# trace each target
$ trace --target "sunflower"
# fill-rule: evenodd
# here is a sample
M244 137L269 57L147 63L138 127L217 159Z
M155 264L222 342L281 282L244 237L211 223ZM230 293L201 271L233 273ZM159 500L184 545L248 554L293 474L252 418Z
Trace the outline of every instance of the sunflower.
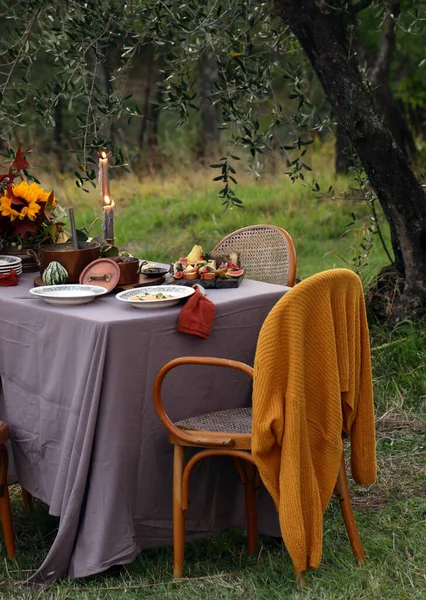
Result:
M18 217L20 216L20 213L12 208L12 201L8 196L4 195L0 200L0 214L4 217L9 217L11 221L13 221Z
M12 188L12 192L14 196L23 200L30 204L38 202L46 203L50 195L49 193L45 192L43 188L36 183L29 184L25 181L23 181L18 184L14 184ZM52 206L56 206L56 198L53 198Z
M36 202L30 202L29 205L22 208L19 214L19 218L23 220L26 216L27 217L32 221L36 220L36 216L37 214L40 210L40 205Z

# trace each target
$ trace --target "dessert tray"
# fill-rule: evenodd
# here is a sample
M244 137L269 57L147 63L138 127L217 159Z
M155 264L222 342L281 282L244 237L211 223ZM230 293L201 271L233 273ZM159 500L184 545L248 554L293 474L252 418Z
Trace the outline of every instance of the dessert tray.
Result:
M181 258L173 264L173 271L172 275L174 284L191 287L195 284L200 285L207 289L214 288L222 289L239 287L245 275L245 270L240 264L239 255L235 252L230 253L230 255L214 255L214 257L205 254L201 246L194 246L188 256Z

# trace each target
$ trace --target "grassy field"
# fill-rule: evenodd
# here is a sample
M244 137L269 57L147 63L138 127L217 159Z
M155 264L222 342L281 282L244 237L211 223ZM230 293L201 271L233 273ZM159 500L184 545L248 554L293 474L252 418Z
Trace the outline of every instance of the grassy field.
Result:
M172 581L172 551L168 548L143 553L133 564L81 581L63 581L45 590L24 589L19 585L40 564L55 536L57 520L49 516L46 507L36 502L34 515L25 514L20 503L18 488L14 490L13 508L18 545L17 561L8 561L0 541L0 598L99 599L222 599L363 600L377 599L400 600L426 598L426 379L426 324L415 325L405 321L392 332L372 324L371 331L377 423L379 476L376 485L366 488L352 487L357 520L368 561L366 566L356 569L336 500L331 502L324 519L324 553L321 568L309 574L309 587L299 591L294 583L291 562L281 542L263 537L256 556L248 558L245 553L245 531L234 530L217 537L187 545L186 579ZM113 195L117 203L116 232L118 245L138 256L154 260L171 261L188 252L194 243L201 243L207 251L226 233L247 224L263 222L284 226L294 238L298 259L298 277L304 277L332 266L343 266L359 253L360 230L344 234L352 212L365 217L364 207L350 200L333 200L313 195L308 188L283 181L267 182L262 185L244 182L238 195L245 201L246 209L223 213L212 183L202 175L187 179L150 180L140 183L130 176L113 183ZM76 207L78 226L87 226L101 213L98 192L87 194L77 191L72 182L52 182L63 205ZM362 275L368 280L386 260L377 239ZM343 189L344 182L324 182L337 188Z
M224 212L217 193L221 186L212 182L213 170L208 169L185 179L181 177L147 179L142 182L129 174L111 182L112 194L116 202L115 217L115 229L116 243L121 250L126 250L141 258L170 262L188 253L194 244L201 244L207 252L226 234L246 225L258 223L270 223L284 227L293 237L297 252L298 276L302 278L324 269L351 264L352 258L359 254L365 226L372 221L364 203L336 197L344 190L349 190L348 182L325 178L320 185L326 191L331 184L336 191L335 198L313 193L310 187L301 183L292 184L290 180L284 177L260 183L242 178L237 190L239 196L244 202L244 209L234 208ZM60 181L43 177L43 183L49 182L57 191L59 201L64 207L75 206L77 226L87 228L102 212L99 191L90 189L89 194L79 190L71 179ZM385 262L385 255L382 247L377 238L368 259L364 274L367 278ZM91 230L91 235L101 234L101 218ZM358 220L352 227L346 227L352 220L353 212ZM388 239L387 226L382 224L384 235Z

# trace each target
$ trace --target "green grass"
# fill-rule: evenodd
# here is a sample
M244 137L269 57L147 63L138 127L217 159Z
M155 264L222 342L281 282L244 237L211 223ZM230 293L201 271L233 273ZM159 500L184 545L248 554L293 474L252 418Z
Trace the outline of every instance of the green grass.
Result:
M139 182L136 177L126 176L112 182L111 191L116 204L115 217L116 244L123 250L127 250L141 258L170 262L188 253L194 244L200 243L207 252L229 232L249 224L270 223L284 227L294 239L297 252L298 276L303 278L321 270L351 264L352 259L359 251L359 244L362 240L362 219L368 219L369 214L364 204L348 199L333 199L313 193L310 188L300 183L292 184L288 178L281 178L260 184L243 177L237 191L244 204L244 209L233 208L224 212L217 192L221 187L212 182L212 170L187 178L150 179ZM76 188L72 180L52 181L62 206L75 206L77 226L87 228L102 212L99 190L92 190L87 194ZM385 262L385 254L377 237L363 274L368 278ZM340 192L349 184L345 181L335 181L330 177L321 182L326 190L331 184ZM92 235L101 234L101 218L92 229ZM352 228L345 227L352 220L352 212L360 219ZM388 238L387 226L383 224L384 236Z
M187 544L185 580L172 581L172 551L167 548L142 553L132 564L81 581L62 581L45 590L21 588L20 584L42 561L54 538L58 520L49 516L46 507L37 502L33 516L24 512L19 497L19 490L15 488L13 503L18 549L17 561L8 561L0 541L0 598L97 599L222 599L363 600L378 599L401 600L426 598L426 417L426 323L412 324L406 321L391 332L377 326L371 326L372 350L377 417L379 473L377 483L367 488L353 487L353 499L358 525L368 559L366 566L356 569L337 503L332 501L324 519L324 551L322 567L309 574L309 587L300 591L294 583L291 562L281 542L267 537L262 538L258 554L250 558L245 555L245 531L233 530L214 538ZM116 233L121 249L130 249L133 254L153 260L171 261L188 252L197 241L208 251L225 233L248 224L266 222L284 226L294 238L298 260L298 277L304 277L327 268L347 265L337 254L350 262L358 247L359 235L356 231L343 236L353 211L359 216L365 209L354 202L315 197L306 187L283 180L257 185L244 181L238 195L245 200L246 209L223 212L210 180L202 176L186 180L151 180L141 183L130 177L113 182L113 195L117 203ZM77 207L77 225L86 227L101 212L98 192L88 195L77 191L71 182L54 182L61 204ZM386 261L381 246L376 242L363 274L367 280ZM342 189L343 182L324 181L326 186L332 184Z

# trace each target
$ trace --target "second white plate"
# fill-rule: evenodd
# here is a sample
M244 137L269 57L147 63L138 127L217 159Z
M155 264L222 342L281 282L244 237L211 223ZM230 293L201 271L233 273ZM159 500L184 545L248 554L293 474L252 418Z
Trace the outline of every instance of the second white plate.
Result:
M196 291L192 288L182 286L166 285L160 286L146 286L132 289L121 292L116 295L117 299L138 308L147 309L157 309L169 307L176 305L179 301L192 295ZM143 296L158 296L159 297L145 300L144 301ZM161 298L161 295L168 296L165 298Z

